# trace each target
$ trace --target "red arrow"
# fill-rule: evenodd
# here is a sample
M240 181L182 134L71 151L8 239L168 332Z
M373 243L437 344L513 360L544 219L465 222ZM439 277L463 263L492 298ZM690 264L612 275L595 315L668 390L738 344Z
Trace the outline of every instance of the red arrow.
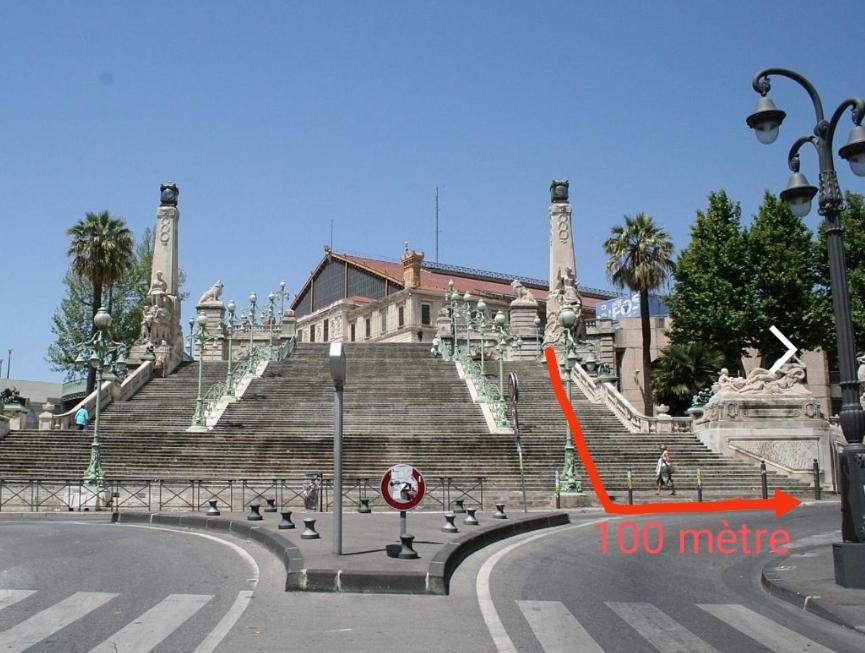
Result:
M738 498L697 503L690 502L652 503L636 505L617 504L610 499L588 449L580 423L569 402L559 372L558 364L554 349L549 347L544 350L552 386L563 413L569 425L574 444L600 502L607 513L616 514L696 513L753 510L774 510L777 519L797 507L801 502L796 498L776 488L772 499L752 499Z

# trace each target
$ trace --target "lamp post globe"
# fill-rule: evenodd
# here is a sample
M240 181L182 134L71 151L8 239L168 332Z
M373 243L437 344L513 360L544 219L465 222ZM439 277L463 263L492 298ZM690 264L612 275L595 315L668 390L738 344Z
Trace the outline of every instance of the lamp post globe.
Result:
M858 176L865 176L865 126L857 125L851 130L847 144L839 149L839 155L846 160L847 160L853 173Z
M93 319L94 324L96 328L101 330L103 329L110 328L112 321L112 319L110 315L104 307L100 307L95 315Z

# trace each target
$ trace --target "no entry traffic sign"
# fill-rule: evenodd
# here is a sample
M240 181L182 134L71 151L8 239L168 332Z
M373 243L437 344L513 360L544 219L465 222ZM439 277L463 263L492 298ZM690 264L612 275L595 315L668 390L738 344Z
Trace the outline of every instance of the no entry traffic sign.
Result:
M417 506L421 501L425 492L425 484L422 473L412 465L398 464L389 468L382 478L380 489L382 496L386 503L396 510L405 511Z

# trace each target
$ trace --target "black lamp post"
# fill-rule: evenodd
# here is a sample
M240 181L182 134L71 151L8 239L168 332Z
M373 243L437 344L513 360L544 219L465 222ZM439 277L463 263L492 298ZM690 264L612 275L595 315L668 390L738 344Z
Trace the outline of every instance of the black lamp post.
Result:
M819 193L819 212L826 221L827 244L833 305L835 315L842 404L839 416L842 431L848 443L839 457L842 503L842 536L845 543L834 545L836 583L865 587L865 462L863 439L865 432L865 411L860 404L858 383L855 372L855 337L851 318L847 276L840 218L844 199L838 186L833 157L833 140L837 124L846 110L850 108L854 125L846 145L840 148L839 155L848 162L856 176L865 176L865 128L861 124L865 114L865 99L852 97L842 101L828 122L824 116L822 101L813 85L798 73L781 68L768 68L756 73L752 86L761 96L756 109L746 120L762 143L769 144L777 138L778 129L786 114L777 108L768 96L771 74L786 77L798 83L810 96L816 115L814 134L796 139L788 154L788 164L792 172L787 188L779 194L788 204L795 215L802 217L810 211L812 198ZM819 163L819 188L810 185L799 169L799 148L810 142L817 151Z

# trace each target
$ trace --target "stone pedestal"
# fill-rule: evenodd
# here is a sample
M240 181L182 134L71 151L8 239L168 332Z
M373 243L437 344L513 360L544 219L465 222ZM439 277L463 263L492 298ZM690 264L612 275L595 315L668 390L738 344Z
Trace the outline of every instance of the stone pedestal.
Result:
M42 411L38 416L38 430L51 430L55 405L49 402L45 402L42 407Z
M214 339L204 343L202 352L198 350L198 345L194 343L194 350L193 354L196 359L207 361L220 361L227 360L227 342L223 329L223 324L225 309L223 302L219 301L210 301L197 304L196 309L198 314L204 314L207 318L206 329L209 337ZM194 337L193 342L197 343Z
M510 305L509 321L511 333L519 336L522 342L522 347L518 349L511 348L510 355L511 360L526 359L538 359L540 352L541 342L538 337L543 338L543 333L535 325L535 320L538 315L537 301L515 300Z
M291 309L286 309L282 315L280 337L281 341L289 338L296 337L297 327L297 320L295 316L295 312Z
M8 420L8 425L10 430L20 430L26 427L26 419L28 414L28 410L26 407L19 404L12 403L3 406L2 413Z

